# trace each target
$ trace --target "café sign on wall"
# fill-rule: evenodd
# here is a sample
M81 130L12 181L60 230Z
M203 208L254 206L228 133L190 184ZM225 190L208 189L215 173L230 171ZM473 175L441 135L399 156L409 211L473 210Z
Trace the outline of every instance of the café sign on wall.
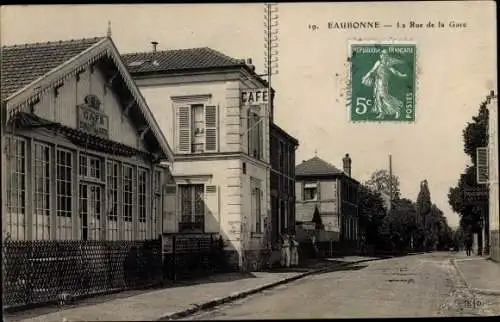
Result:
M85 103L77 106L77 127L81 130L94 135L103 136L107 137L109 134L109 120L108 116L104 114L100 107L101 104L97 96L93 95L87 95L85 98Z
M243 105L257 105L268 104L269 100L268 89L266 88L263 88L259 89L246 89L241 91L241 100Z

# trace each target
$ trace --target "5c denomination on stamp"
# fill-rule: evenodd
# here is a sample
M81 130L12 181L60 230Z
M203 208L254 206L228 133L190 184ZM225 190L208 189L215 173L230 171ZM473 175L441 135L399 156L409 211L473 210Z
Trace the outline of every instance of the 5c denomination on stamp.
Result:
M350 67L350 89L351 93L350 114L351 121L372 121L379 122L384 121L415 122L416 56L416 45L412 43L390 42L392 43L358 41L349 43Z

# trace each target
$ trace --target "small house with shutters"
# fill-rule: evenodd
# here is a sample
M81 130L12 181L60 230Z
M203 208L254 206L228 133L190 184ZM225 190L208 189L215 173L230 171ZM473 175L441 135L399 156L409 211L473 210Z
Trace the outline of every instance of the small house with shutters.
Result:
M267 92L267 83L255 73L255 69L248 61L232 58L211 48L201 48L166 50L157 50L158 42L154 42L152 51L122 55L127 67L153 112L169 142L173 142L174 162L172 172L175 183L169 187L165 226L170 233L217 233L222 236L229 261L242 269L259 269L266 261L266 251L269 242L270 186L270 151L269 147L270 117L270 96Z
M343 160L343 171L333 165L316 156L297 165L295 169L296 183L296 222L297 236L304 241L317 227L317 223L313 219L316 207L321 218L322 228L319 232L319 241L341 241L347 244L355 245L358 239L358 194L359 182L351 177L351 159L347 153Z
M169 175L169 169L159 163L173 161L173 154L146 102L136 86L111 38L97 38L29 44L2 47L1 108L1 207L3 236L16 240L138 240L157 239L162 230L163 183Z

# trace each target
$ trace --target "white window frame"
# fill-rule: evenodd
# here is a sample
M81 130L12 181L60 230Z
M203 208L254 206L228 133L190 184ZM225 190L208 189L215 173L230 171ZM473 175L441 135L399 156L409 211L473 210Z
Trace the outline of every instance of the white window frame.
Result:
M250 210L252 222L252 233L258 234L262 234L263 230L262 215L262 211L263 195L262 184L261 180L252 177L250 180L251 197L250 200Z
M26 139L16 136L7 136L6 140L7 146L7 172L7 181L6 204L7 216L6 230L12 240L24 240L28 239L27 210L27 183L28 179L27 172L27 164L28 142ZM22 189L18 183L13 190L12 183L13 177L16 177L15 182L19 182L20 180L24 180L24 189ZM22 155L18 154L13 155L14 147L16 152L23 151ZM16 201L15 207L13 204L13 195ZM18 171L19 164L22 168L20 172ZM12 222L15 215L15 224ZM17 146L22 146L20 151Z
M38 141L34 141L33 146L34 150L32 154L34 167L33 170L33 194L34 198L33 203L33 240L50 240L52 227L51 223L52 205L52 194L53 190L52 183L52 153L53 148L51 145ZM48 149L48 160L44 159L44 149ZM39 150L41 154L41 159L38 155Z
M73 171L73 167L75 166L74 157L75 153L73 151L60 147L56 147L56 157L55 161L56 165L56 176L55 174L56 184L56 239L63 240L69 240L73 238L73 209L72 205L75 194L73 190L73 184L75 179ZM71 163L70 165L61 163L59 161L59 154L60 152L70 157ZM70 195L67 190L64 194L59 193L59 184L65 184L69 185ZM65 178L58 177L61 172L60 167L68 171L69 171L70 177L69 181ZM63 207L61 206L65 203L67 204ZM70 218L70 220L65 220L65 218ZM66 208L69 203L69 209Z
M157 238L160 232L158 227L158 223L161 215L162 215L161 202L161 196L162 198L161 189L161 171L156 169L152 171L153 175L153 189L152 196L151 221L151 234L152 238Z
M106 166L107 183L106 200L108 206L105 214L107 226L106 236L108 240L120 240L121 214L122 209L120 200L122 199L121 193L122 189L121 182L121 165L119 161L108 159ZM115 165L117 168L117 174L114 173Z
M196 217L201 218L201 223L199 229L203 233L205 230L205 216L206 200L205 183L187 183L185 184L179 184L177 187L179 202L179 231L185 231L182 229L180 229L183 224L196 224ZM183 207L184 203L182 191L187 188L189 189L189 193L191 196L191 208L190 221L184 221L184 211ZM196 210L196 187L201 188L203 201L202 214L197 215Z
M148 193L148 188L149 179L148 181L149 171L145 168L139 167L137 175L137 219L138 235L138 239L143 240L147 239L148 225L147 215ZM144 176L144 181L141 183L140 177L142 173ZM143 184L143 187L140 185Z
M219 106L211 102L212 94L203 94L201 95L177 96L172 96L171 99L173 103L174 115L173 125L176 141L176 152L182 154L195 154L215 152L219 152L219 138L220 134L219 117ZM195 137L193 128L194 126L194 121L193 108L201 105L203 106L202 119L203 117L203 128L202 149L196 153L193 148ZM180 146L181 130L179 122L179 114L181 108L189 108L189 151L183 151ZM207 126L207 107L211 107L215 108L215 127ZM212 131L211 133L215 136L215 149L207 149L207 130Z
M120 227L121 232L122 230L124 240L135 240L135 235L134 214L136 206L136 198L135 191L136 193L137 175L136 166L129 164L122 164L122 171L121 175L122 185L122 227ZM125 169L131 169L131 178L125 178ZM130 187L130 190L125 190L125 187L128 182ZM130 208L130 214L127 212Z
M303 187L303 200L306 201L318 201L319 199L319 183L317 182L304 182ZM311 199L312 198L306 198L306 190L308 190L309 189L314 189L315 193L315 197Z

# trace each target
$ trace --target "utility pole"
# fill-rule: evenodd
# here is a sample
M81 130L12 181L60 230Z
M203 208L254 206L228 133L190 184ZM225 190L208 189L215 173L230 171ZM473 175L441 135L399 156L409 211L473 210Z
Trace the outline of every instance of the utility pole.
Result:
M273 122L274 116L274 96L272 90L272 74L278 74L278 49L278 35L279 31L278 26L278 8L276 3L264 3L264 56L265 72L263 76L267 76L267 87L268 95L267 110L266 121L270 123ZM271 217L268 221L271 226L264 229L269 229L273 226L272 221L276 220L278 224L278 236L282 233L281 228L282 224L281 222L282 205L281 198L278 196L278 206L276 218L272 218L273 215L271 211ZM270 177L266 177L268 188L270 188ZM277 190L281 191L281 179ZM290 225L284 217L285 225ZM271 246L269 240L266 241L269 248ZM288 212L284 216L289 217ZM288 207L284 209L290 209Z
M265 12L264 17L265 21L264 24L265 28L264 32L265 34L264 38L265 44L264 43L265 51L265 74L267 77L269 101L269 106L270 120L273 120L273 106L272 83L271 79L273 74L278 74L278 37L279 33L278 24L278 8L276 3L266 3L264 11Z

